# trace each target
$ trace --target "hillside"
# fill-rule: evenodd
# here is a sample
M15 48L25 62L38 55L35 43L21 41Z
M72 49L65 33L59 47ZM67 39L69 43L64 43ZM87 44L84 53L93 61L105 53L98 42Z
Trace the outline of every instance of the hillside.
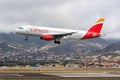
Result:
M95 39L90 39L92 40L84 40L86 41L82 40L81 41L71 40L62 40L62 44L60 45L51 44L47 44L39 49L42 51L45 52L47 51L50 52L57 54L73 54L71 53L76 54L87 54L88 52L95 51L101 49L103 49L107 44L105 40L99 39L93 40Z
M37 37L29 37L28 42L24 41L25 36L14 34L13 33L7 34L1 33L0 36L0 66L5 66L9 65L13 66L18 65L27 65L32 64L30 65L35 65L39 63L43 65L47 63L49 64L50 62L54 63L59 62L60 64L62 60L64 63L64 59L69 59L73 58L74 59L79 59L80 56L89 55L96 55L100 54L104 55L108 55L118 56L120 52L119 50L120 46L119 43L114 43L110 45L106 40L100 38L96 39L84 40L61 40L62 43L60 45L52 43L54 42L52 41L45 41L41 40ZM79 60L75 60L77 61ZM114 55L113 54L114 52Z
M41 40L37 37L29 37L28 41L26 43L24 40L25 36L20 35L11 33L8 34L2 33L0 35L0 50L3 51L7 52L8 51L13 51L17 49L24 50L22 51L30 50L32 49L36 54L39 53L37 54L43 53L50 54L48 53L57 54L75 54L73 55L77 54L78 55L83 54L87 54L87 53L91 54L95 53L96 54L105 53L110 51L111 52L116 51L114 50L119 50L120 47L119 43L114 43L110 45L106 40L100 38L87 40L61 40L62 44L58 45L53 43L53 41L47 41ZM12 49L11 47L12 44ZM13 48L16 47L18 48ZM113 51L111 51L112 49ZM29 53L28 55L30 55Z
M0 41L1 43L0 48L4 50L4 52L6 48L6 51L10 49L12 49L7 46L8 45L16 46L17 44L17 48L26 49L32 49L36 48L38 52L39 51L41 53L47 53L62 54L71 54L69 53L78 54L85 54L89 52L94 51L101 49L102 49L107 45L108 45L107 41L104 40L99 38L98 39L82 40L61 40L62 44L58 45L53 43L53 41L47 41L41 40L37 37L29 37L28 41L26 43L24 40L25 36L20 35L11 33L9 34L1 33L0 36Z
M96 51L89 53L93 55L97 54L106 55L119 56L120 54L120 41L113 43L100 50L96 50Z

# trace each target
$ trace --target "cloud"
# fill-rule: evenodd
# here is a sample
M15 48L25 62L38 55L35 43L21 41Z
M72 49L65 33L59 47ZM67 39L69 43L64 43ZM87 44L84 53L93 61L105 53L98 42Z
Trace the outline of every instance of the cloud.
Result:
M119 0L103 0L105 1L97 0L0 0L0 31L3 32L9 32L13 31L15 27L17 27L21 25L32 25L56 27L62 28L79 29L87 29L95 23L96 19L97 19L100 17L105 17L106 20L103 28L102 32L107 33L106 38L120 38L119 24L120 22L119 18L120 10L119 11L120 4L119 6L120 2Z

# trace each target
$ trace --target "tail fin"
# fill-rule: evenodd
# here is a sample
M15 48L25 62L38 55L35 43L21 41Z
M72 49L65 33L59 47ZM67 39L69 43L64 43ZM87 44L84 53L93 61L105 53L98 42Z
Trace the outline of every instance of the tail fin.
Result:
M100 33L103 25L104 19L105 18L101 18L97 20L95 25L94 25L87 31L89 32L93 32Z
M94 25L90 28L82 39L86 39L98 37L100 36L101 28L102 30L103 23L105 19L103 18L99 18Z

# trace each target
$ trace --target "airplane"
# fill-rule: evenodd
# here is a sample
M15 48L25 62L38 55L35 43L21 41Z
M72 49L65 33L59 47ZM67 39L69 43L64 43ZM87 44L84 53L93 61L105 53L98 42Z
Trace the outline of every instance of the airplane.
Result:
M19 34L24 35L26 36L25 41L29 40L28 39L28 36L33 36L40 37L40 39L48 41L53 40L54 40L55 45L56 44L60 44L61 43L60 39L70 39L83 40L88 39L102 37L106 35L102 33L101 32L101 28L102 30L103 23L105 19L103 18L99 18L93 26L89 29L85 31L81 30L79 30L65 29L59 28L43 27L39 26L41 27L37 26L21 26L16 29L15 28L15 33Z

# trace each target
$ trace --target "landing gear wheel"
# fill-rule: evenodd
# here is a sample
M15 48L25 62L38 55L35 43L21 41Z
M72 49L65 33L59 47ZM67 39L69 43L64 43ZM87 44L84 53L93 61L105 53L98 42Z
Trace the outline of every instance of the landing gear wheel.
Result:
M55 39L54 41L55 45L57 42Z
M60 40L59 42L58 40L57 44L61 44Z
M58 40L54 40L54 43L56 44L60 44L62 43Z

